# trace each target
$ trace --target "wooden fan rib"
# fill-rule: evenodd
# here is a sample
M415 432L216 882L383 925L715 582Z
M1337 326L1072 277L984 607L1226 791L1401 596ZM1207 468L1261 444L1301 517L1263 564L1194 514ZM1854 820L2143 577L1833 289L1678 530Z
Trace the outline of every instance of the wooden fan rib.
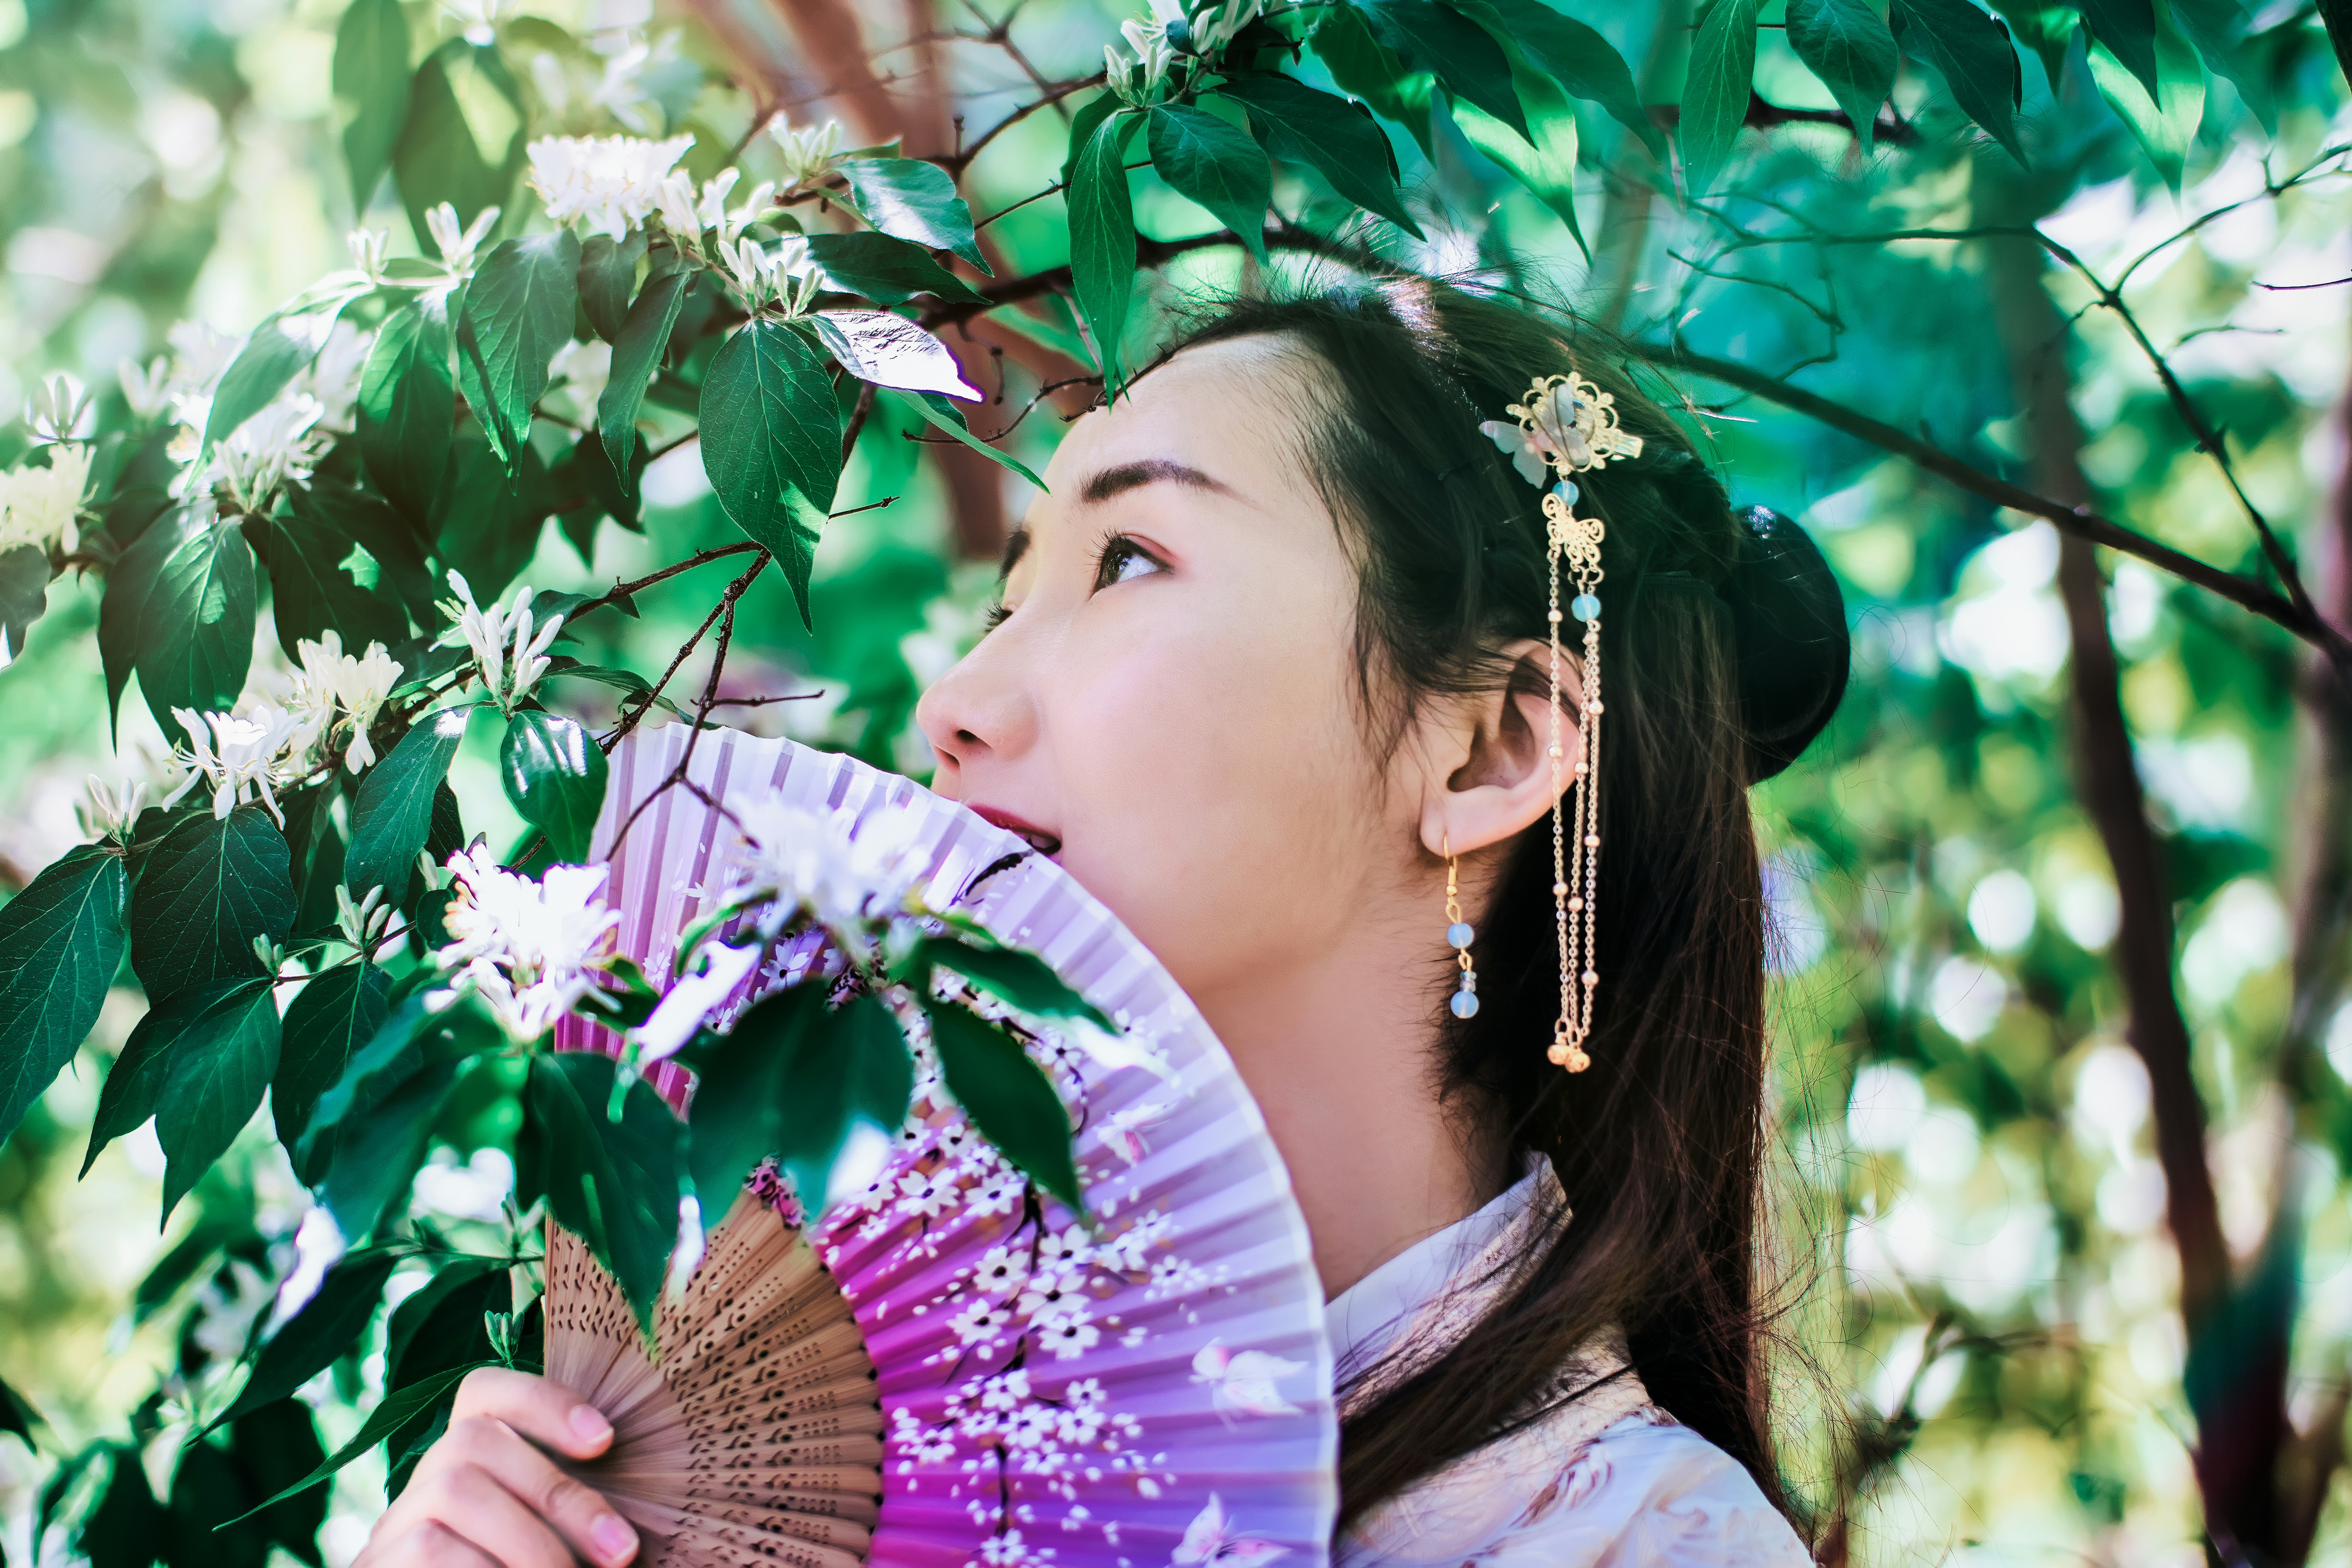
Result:
M856 1522L836 1517L804 1514L760 1503L739 1503L697 1499L685 1509L699 1528L725 1537L798 1541L854 1552L862 1558L871 1546L871 1530Z

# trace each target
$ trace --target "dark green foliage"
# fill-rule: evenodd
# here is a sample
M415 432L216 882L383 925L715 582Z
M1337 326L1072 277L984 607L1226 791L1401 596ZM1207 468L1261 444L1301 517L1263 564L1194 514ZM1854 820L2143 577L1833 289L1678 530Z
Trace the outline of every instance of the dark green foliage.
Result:
M606 1114L614 1095L615 1062L596 1052L570 1052L532 1057L525 1099L530 1113L517 1148L518 1202L527 1205L544 1195L552 1219L583 1238L620 1285L641 1321L649 1326L679 1223L678 1201L686 1189L685 1130L657 1093L642 1080L629 1087L617 1119Z
M1898 42L1937 69L1960 110L1993 136L2021 164L2026 160L2015 129L2015 110L2021 93L2021 68L2008 36L1993 18L1965 0L1893 0L1892 19Z
M1893 87L1899 58L1895 41L1883 16L1864 0L1792 0L1788 8L1787 39L1799 57L1831 90L1849 117L1865 153L1870 147L1877 110Z
M471 710L453 707L430 715L405 734L396 747L365 775L352 813L352 837L345 865L344 883L358 899L373 888L383 887L388 897L405 890L417 853L425 847L436 793L448 773Z
M842 166L849 185L849 199L859 214L876 230L929 248L948 250L984 273L992 270L978 247L970 208L947 171L923 159L857 159Z
M1679 132L1688 184L1695 194L1706 191L1727 159L1746 117L1755 61L1758 0L1712 0L1695 40L1682 103Z
M268 973L252 946L257 936L281 943L291 931L296 912L287 841L262 806L245 805L219 819L205 812L185 818L149 851L128 910L132 965L151 999L161 1002L224 980L265 976Z
M285 1014L278 1069L272 1080L271 1101L278 1139L290 1153L296 1151L320 1097L340 1079L353 1051L372 1038L389 1011L390 980L373 963L346 963L329 969L305 985ZM297 1163L298 1173L313 1182L324 1174L324 1158ZM315 1156L331 1152L313 1145Z
M354 206L363 210L392 159L409 113L411 37L406 17L397 0L352 0L338 26L332 66L332 85L335 95L350 116L341 139Z
M1107 389L1114 395L1122 382L1120 351L1133 284L1137 252L1131 198L1122 158L1126 141L1139 122L1138 117L1121 111L1100 121L1076 153L1068 200L1073 278L1078 308L1090 334L1097 357L1105 373Z
M648 250L644 230L635 230L619 243L604 234L590 236L582 246L577 281L580 307L595 333L608 343L618 343L636 283L636 270Z
M1223 85L1223 94L1246 105L1255 132L1276 156L1302 161L1318 170L1340 195L1417 236L1422 232L1405 210L1397 185L1394 151L1369 111L1360 105L1302 85L1285 76L1239 78Z
M984 298L939 263L921 245L877 232L862 231L849 234L816 234L807 237L812 257L835 284L883 306L898 305L919 294L929 293L949 303L978 303Z
M746 535L770 551L792 586L804 623L809 621L807 593L815 548L834 497L842 464L840 419L829 377L818 354L799 333L775 321L754 321L727 341L711 363L702 391L703 462L726 513Z
M257 1109L278 1065L281 1029L272 979L262 978L220 982L169 1003L176 1026L169 1037L150 1048L168 1054L155 1106L156 1136L168 1159L163 1194L164 1217L223 1153Z
M647 388L660 367L695 274L682 268L657 264L629 309L616 337L608 381L597 405L598 430L614 471L630 477L629 489L634 492L635 464L641 454L635 424Z
M484 258L467 289L455 331L460 386L493 447L510 468L519 463L530 426L533 408L547 384L551 360L571 335L578 295L581 249L576 236L567 231L502 242Z
M518 178L526 163L526 118L520 86L495 46L478 47L453 37L429 55L415 73L406 121L394 154L394 174L415 235L426 236L425 211L444 200L454 205L461 226L470 225L484 208L510 204Z
M118 586L128 594L115 634L128 654L125 668L135 667L148 707L167 736L185 736L172 710L227 710L242 689L249 668L256 616L255 559L240 530L233 524L183 509L149 528L126 559L122 581L109 585L110 610ZM109 658L110 686L119 690L114 660Z
M351 1348L366 1327L400 1258L398 1253L382 1249L347 1254L328 1271L314 1295L264 1343L236 1401L206 1427L210 1431L286 1398Z
M289 660L298 660L297 644L300 639L320 640L327 630L338 631L347 653L359 654L370 641L396 647L409 635L407 603L426 588L422 558L406 529L383 502L355 492L320 486L291 491L287 507L267 518L246 518L241 529L270 577L275 630Z
M449 292L431 289L393 311L380 329L364 367L357 412L357 434L370 478L415 527L432 515L447 462L457 401Z
M581 861L588 854L589 839L604 798L607 769L604 753L576 721L534 709L517 712L509 722L500 748L500 778L509 801L525 819L548 836L557 859Z
M1265 213L1271 200L1271 173L1263 152L1241 130L1202 110L1181 105L1156 106L1148 115L1148 142L1154 168L1173 190L1202 205L1242 239L1262 263L1265 259L1264 234Z
M952 1003L927 1001L924 1007L948 1089L982 1133L1022 1170L1076 1211L1084 1206L1070 1148L1069 1121L1064 1104L1045 1073L1004 1029Z
M123 955L126 879L122 858L96 847L71 850L0 909L0 1142L5 1142L27 1109L72 1058L95 1021Z

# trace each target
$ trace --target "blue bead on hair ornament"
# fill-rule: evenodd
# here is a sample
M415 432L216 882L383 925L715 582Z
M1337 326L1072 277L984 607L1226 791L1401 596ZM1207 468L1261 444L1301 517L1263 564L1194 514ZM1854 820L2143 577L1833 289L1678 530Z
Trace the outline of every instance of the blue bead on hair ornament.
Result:
M1548 754L1551 770L1555 918L1561 1005L1547 1058L1571 1073L1585 1069L1599 979L1595 967L1600 841L1597 801L1601 701L1601 548L1606 530L1599 518L1575 515L1581 490L1570 475L1604 467L1612 458L1638 458L1643 440L1622 429L1612 395L1571 369L1565 374L1535 377L1523 402L1507 405L1513 421L1486 420L1480 426L1530 484L1544 488L1549 587L1547 617L1551 703ZM1579 759L1564 772L1560 582L1563 561L1577 591L1567 608L1582 627ZM1463 988L1453 1000L1457 1016L1474 1016L1477 1005L1465 946Z

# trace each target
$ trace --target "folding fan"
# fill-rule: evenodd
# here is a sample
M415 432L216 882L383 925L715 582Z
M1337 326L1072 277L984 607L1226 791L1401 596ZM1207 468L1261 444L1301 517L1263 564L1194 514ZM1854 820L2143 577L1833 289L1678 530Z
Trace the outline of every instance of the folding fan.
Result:
M667 975L680 937L701 914L730 828L719 805L768 796L835 816L854 837L885 818L929 858L926 904L971 917L1003 942L1031 951L1123 1028L1114 1050L1042 1029L1036 1049L1069 1105L1091 1226L1024 1183L936 1087L925 1088L873 1184L807 1218L766 1166L718 1227L691 1281L659 1307L650 1357L619 1289L574 1237L551 1227L547 1271L547 1365L614 1421L614 1451L584 1472L641 1529L646 1563L956 1568L1049 1563L1062 1568L1324 1563L1333 1521L1337 1440L1321 1293L1286 1170L1230 1058L1166 971L1099 903L1024 841L905 780L839 756L737 732L672 728L633 735L615 750L595 848L608 858L623 948L654 975ZM561 1047L618 1049L617 1037L574 1017L558 1026ZM662 1062L647 1077L677 1105L693 1091L683 1068ZM683 763L692 787L661 787Z

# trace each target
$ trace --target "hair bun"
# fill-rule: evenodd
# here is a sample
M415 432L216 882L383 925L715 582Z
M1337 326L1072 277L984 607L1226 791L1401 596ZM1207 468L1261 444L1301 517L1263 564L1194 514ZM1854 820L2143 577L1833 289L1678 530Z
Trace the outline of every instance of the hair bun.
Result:
M1715 590L1734 618L1738 678L1751 784L1774 776L1792 763L1833 716L1849 681L1851 646L1841 588L1818 546L1792 519L1760 505L1735 513L1744 533L1740 559Z

